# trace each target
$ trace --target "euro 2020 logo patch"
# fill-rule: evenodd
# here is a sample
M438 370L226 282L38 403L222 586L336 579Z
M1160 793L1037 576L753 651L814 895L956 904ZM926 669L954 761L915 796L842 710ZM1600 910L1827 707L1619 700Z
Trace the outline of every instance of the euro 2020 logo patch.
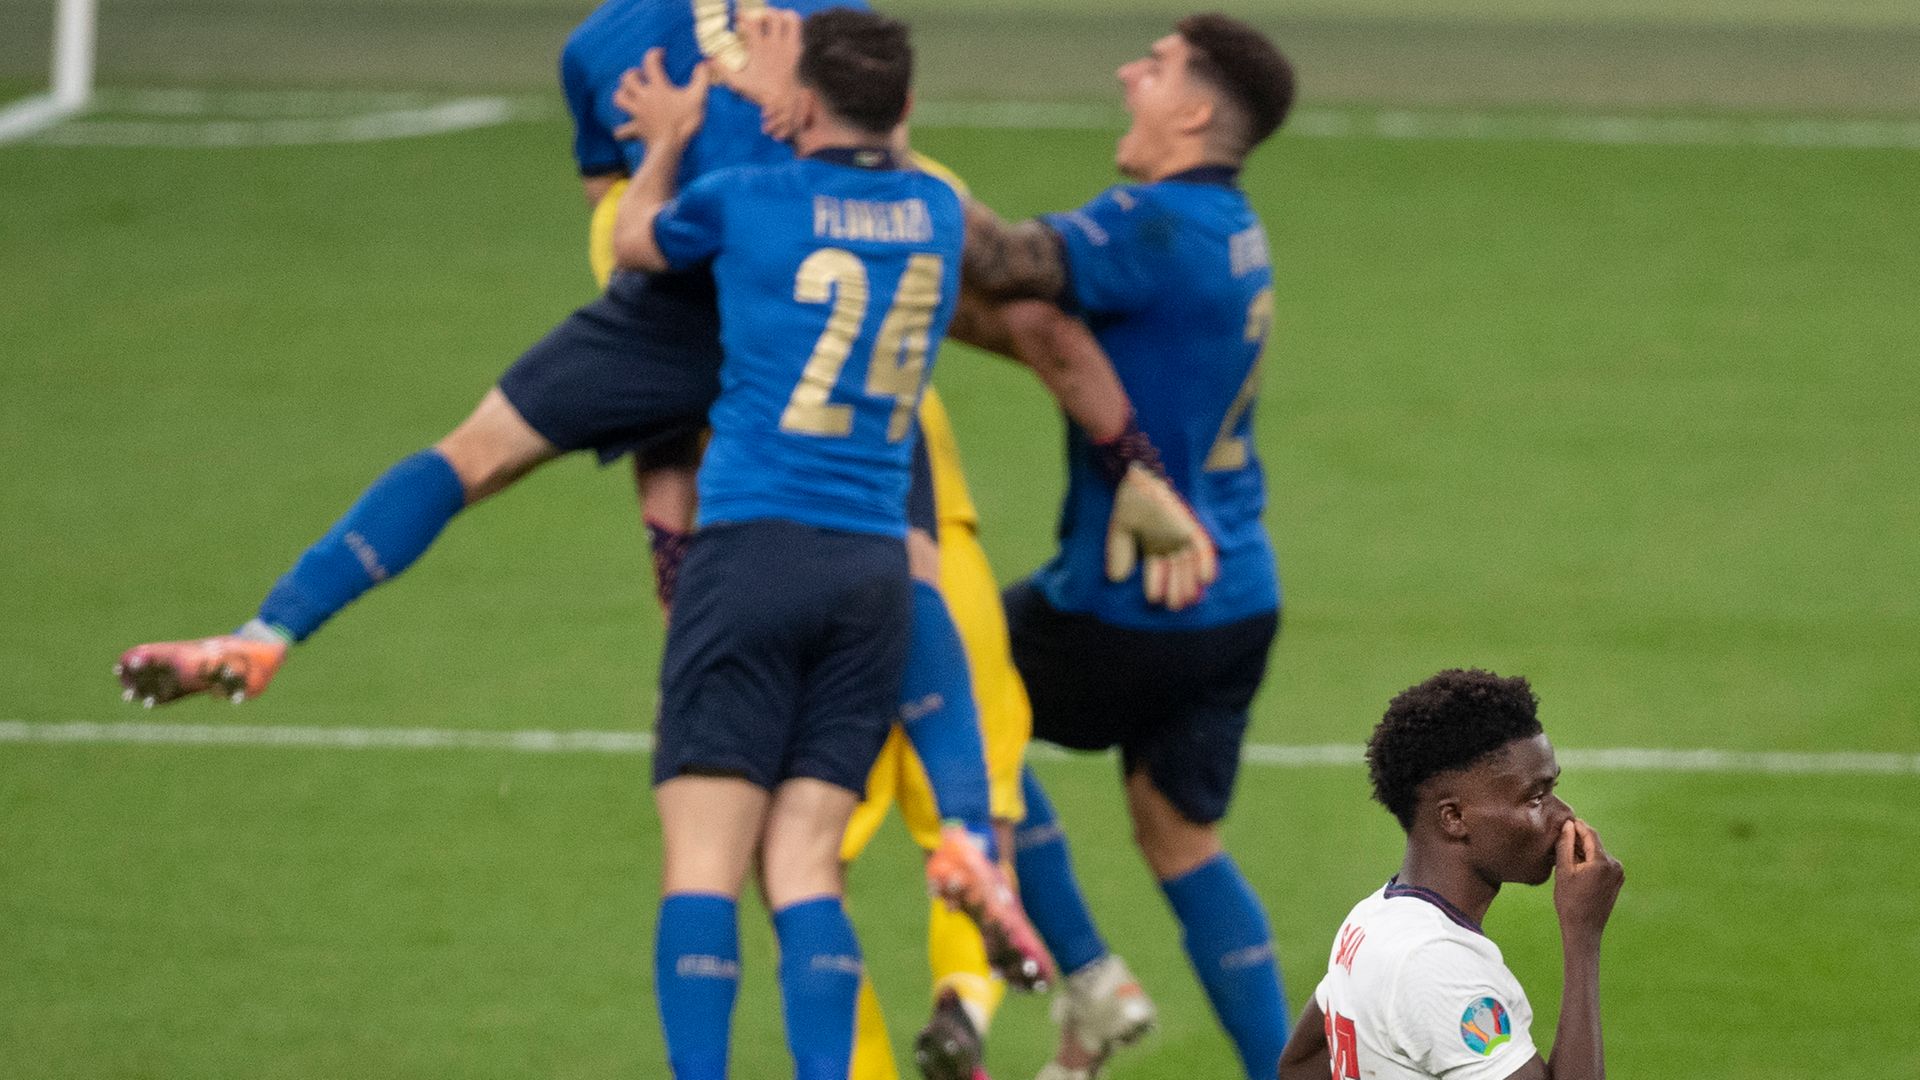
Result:
M1477 1054L1486 1056L1511 1039L1511 1022L1507 1010L1499 1001L1491 997L1484 997L1470 1004L1463 1014L1460 1024L1462 1038L1468 1048Z

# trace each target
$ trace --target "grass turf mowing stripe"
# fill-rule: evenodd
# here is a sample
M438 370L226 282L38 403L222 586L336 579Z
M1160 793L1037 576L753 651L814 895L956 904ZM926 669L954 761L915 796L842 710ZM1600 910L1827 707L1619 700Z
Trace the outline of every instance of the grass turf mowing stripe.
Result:
M177 745L359 749L490 750L529 753L645 754L652 750L653 738L649 732L522 730L496 731L448 729L188 724L133 722L48 722L0 721L0 743ZM1769 752L1714 749L1604 748L1558 750L1561 763L1589 770L1777 775L1920 775L1920 754L1857 752ZM1347 744L1298 745L1250 744L1243 748L1243 761L1249 765L1288 768L1358 765L1363 761L1363 747ZM1050 760L1083 758L1036 743L1033 755Z
M32 136L32 142L70 146L243 147L363 142L434 135L525 120L554 120L564 115L558 103L543 95L501 95L435 99L428 94L383 92L152 90L103 90L89 116L70 120ZM1310 107L1295 111L1287 130L1292 137L1432 141L1510 141L1625 146L1749 146L1794 149L1920 149L1920 119L1890 118L1693 116L1345 107ZM1116 106L1090 103L1009 101L1005 102L928 102L916 108L915 123L926 128L1032 130L1110 130L1125 126L1125 113Z

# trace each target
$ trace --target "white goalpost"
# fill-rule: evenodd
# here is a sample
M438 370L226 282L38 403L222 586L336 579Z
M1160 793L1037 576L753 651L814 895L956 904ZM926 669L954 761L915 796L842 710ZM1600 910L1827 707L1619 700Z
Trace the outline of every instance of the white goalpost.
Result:
M0 142L21 138L44 129L84 110L91 101L94 81L97 9L97 0L56 0L56 6L49 91L0 108Z

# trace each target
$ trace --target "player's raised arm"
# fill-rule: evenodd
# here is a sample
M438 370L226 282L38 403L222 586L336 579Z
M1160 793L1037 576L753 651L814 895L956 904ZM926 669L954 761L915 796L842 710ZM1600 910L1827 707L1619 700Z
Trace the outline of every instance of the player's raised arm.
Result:
M797 74L803 43L803 18L797 13L786 9L768 8L740 15L736 32L741 47L741 62L716 64L714 74L719 82L761 107L763 132L775 139L791 139L799 121L796 111L798 81Z
M1570 819L1563 823L1555 849L1554 900L1561 927L1563 951L1563 986L1561 1010L1550 1059L1536 1054L1505 1080L1604 1080L1605 1071L1599 1000L1599 964L1602 933L1625 877L1620 863L1605 852L1596 833L1585 821Z
M647 148L646 156L623 195L613 233L614 255L620 267L658 272L669 266L654 237L654 222L662 207L673 198L677 174L685 148L702 124L710 78L705 64L695 68L686 86L675 86L664 71L663 50L655 47L646 54L641 67L627 71L614 95L614 102L633 118L614 132L621 138L643 140Z
M1219 574L1216 544L1165 475L1159 453L1139 427L1133 407L1103 347L1085 325L1049 301L1016 301L999 308L1006 336L1016 358L1036 372L1070 418L1086 432L1103 471L1116 488L1107 537L1106 570L1110 581L1125 581L1143 561L1142 587L1148 602L1179 611L1197 602Z
M966 213L966 241L963 258L963 277L966 287L994 300L1034 299L1058 302L1066 290L1066 270L1058 236L1041 221L1031 220L1010 224L981 202L968 197L963 202Z
M1599 964L1602 933L1625 877L1620 863L1606 852L1595 831L1578 818L1565 821L1555 851L1554 900L1561 927L1563 951L1563 988L1561 1012L1549 1065L1539 1075L1557 1080L1602 1080L1605 1074L1599 1002ZM1516 1077L1526 1080L1524 1067Z
M960 341L1015 359L1034 371L1071 420L1086 433L1116 493L1109 526L1106 568L1111 580L1124 580L1144 561L1143 589L1149 602L1178 611L1194 604L1219 574L1215 543L1164 474L1157 451L1138 426L1134 408L1105 351L1086 326L1051 302L1030 299L997 304L980 292L965 291L949 333Z

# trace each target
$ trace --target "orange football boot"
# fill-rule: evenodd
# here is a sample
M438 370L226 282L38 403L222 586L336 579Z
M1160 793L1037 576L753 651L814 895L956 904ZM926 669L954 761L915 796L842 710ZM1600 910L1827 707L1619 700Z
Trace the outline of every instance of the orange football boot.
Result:
M963 827L953 824L943 826L939 845L929 856L926 871L930 892L953 909L966 913L981 931L990 965L1014 988L1024 991L1043 991L1054 977L1054 964L1001 868L986 857L978 842Z
M123 687L123 701L138 701L148 709L201 691L223 697L237 704L264 691L288 652L286 643L257 641L231 634L190 641L163 642L139 645L123 653L113 669Z

